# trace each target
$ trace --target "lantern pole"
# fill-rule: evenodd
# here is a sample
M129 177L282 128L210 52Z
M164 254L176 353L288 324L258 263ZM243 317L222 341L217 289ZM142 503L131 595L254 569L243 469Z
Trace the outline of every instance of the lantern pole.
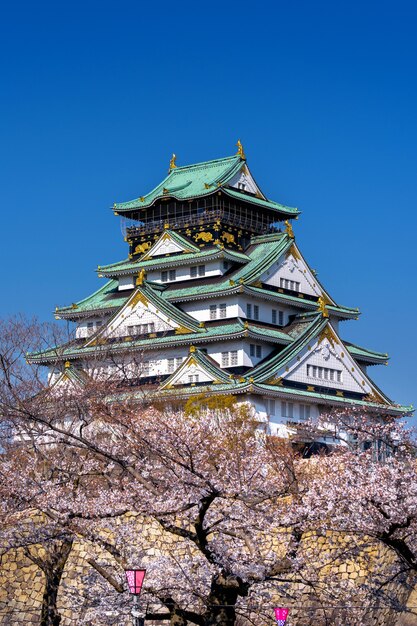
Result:
M142 569L137 569L135 570L126 570L126 576L130 594L134 597L133 606L131 612L133 626L144 626L145 622L145 615L143 610L140 605L139 598L146 573L146 570Z
M139 597L138 595L134 595L134 599L133 606L131 612L132 618L132 622L133 626L144 626L145 622L145 616L143 610L142 611L140 604Z

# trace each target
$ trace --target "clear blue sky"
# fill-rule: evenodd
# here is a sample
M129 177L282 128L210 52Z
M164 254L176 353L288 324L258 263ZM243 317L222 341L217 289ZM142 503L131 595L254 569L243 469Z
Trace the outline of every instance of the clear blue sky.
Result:
M361 308L360 322L344 322L342 336L361 345L391 353L390 367L372 367L371 374L387 393L401 403L416 403L416 329L417 75L417 3L354 1L191 2L83 1L3 3L0 23L1 73L0 127L1 151L1 264L3 279L0 316L21 312L49 320L54 307L81 299L99 286L95 266L119 260L126 255L118 221L109 209L114 201L125 201L147 192L165 175L172 151L177 153L179 165L233 154L238 136L242 139L252 171L268 197L303 210L295 229L298 244L326 287L339 303Z

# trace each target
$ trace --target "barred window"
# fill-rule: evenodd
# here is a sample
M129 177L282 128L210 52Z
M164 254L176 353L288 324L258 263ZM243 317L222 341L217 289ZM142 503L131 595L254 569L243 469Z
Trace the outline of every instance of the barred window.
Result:
M294 407L293 403L289 402L281 402L281 413L283 417L292 418L293 418L294 414Z
M300 291L300 282L295 281L284 278L280 278L280 287L283 288L294 291Z
M318 366L307 364L307 376L313 378L328 381L342 383L342 371L340 370Z

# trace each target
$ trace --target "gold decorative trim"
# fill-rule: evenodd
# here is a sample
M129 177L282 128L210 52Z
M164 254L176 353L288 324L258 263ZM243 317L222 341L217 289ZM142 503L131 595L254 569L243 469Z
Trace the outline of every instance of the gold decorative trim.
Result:
M289 238L294 239L295 237L291 223L290 224L289 220L285 220L286 232L288 234Z
M192 332L192 330L187 328L183 326L178 326L180 327L175 328L175 334L177 335L188 334Z
M141 303L146 307L148 307L149 302L145 295L140 291L138 290L134 295L131 300L130 305L132 307L136 305L136 304L140 302Z
M177 168L176 162L176 158L177 158L175 153L173 153L171 159L170 158L169 168L169 172L174 169Z
M329 312L328 314L326 299L322 296L321 295L318 299L317 303L318 305L318 311L321 312L323 317L328 318L329 316Z
M276 386L283 386L283 381L282 377L273 377L267 381L267 385L268 384Z
M295 245L293 244L289 251L288 250L287 256L291 256L295 259L297 260L301 260L302 258Z
M194 238L195 241L197 241L201 240L205 242L208 242L213 240L213 234L209 232L199 232Z
M137 245L134 251L134 254L142 254L146 252L151 246L151 242L147 242Z
M230 243L235 243L235 239L234 235L231 234L224 231L221 236L221 239L227 243L232 244Z
M237 151L237 155L240 156L241 159L246 160L246 158L243 146L239 138L236 145L238 149Z
M144 283L146 275L146 271L142 268L139 272L137 277L136 280L136 286L140 286Z
M326 326L322 331L318 337L318 341L319 345L324 339L327 339L334 349L336 343L334 335L330 327Z

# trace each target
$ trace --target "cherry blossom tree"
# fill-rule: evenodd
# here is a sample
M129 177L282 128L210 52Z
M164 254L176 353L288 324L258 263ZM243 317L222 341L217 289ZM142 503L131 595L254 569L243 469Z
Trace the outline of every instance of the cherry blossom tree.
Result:
M3 452L0 461L3 526L0 535L4 549L24 545L37 562L30 546L41 542L49 546L43 569L46 579L42 616L44 626L60 624L56 601L63 569L75 537L81 537L101 550L100 555L92 550L88 563L98 586L108 585L114 593L94 598L101 623L106 623L107 600L125 612L128 600L122 571L131 565L145 565L148 571L144 593L147 618L166 617L172 624L231 625L269 623L273 604L278 597L293 605L307 600L312 607L338 602L354 604L364 624L366 612L378 596L386 602L394 580L404 581L416 568L416 483L414 450L410 436L391 419L348 409L324 416L302 436L313 439L332 429L340 442L333 450L306 461L289 442L265 435L248 406L238 406L232 398L201 397L197 404L167 409L141 394L139 400L118 381L91 377L78 386L70 382L50 388L37 368L23 361L24 346L46 344L44 329L15 322L12 330L6 323L0 329L0 409L4 425ZM343 559L354 559L367 544L384 547L393 556L389 564L361 585L352 585L333 572L331 565ZM16 529L15 518L35 509L42 514L42 523ZM350 540L324 552L319 537L346 535ZM322 607L322 623L334 623L334 614ZM156 534L146 534L153 527Z

